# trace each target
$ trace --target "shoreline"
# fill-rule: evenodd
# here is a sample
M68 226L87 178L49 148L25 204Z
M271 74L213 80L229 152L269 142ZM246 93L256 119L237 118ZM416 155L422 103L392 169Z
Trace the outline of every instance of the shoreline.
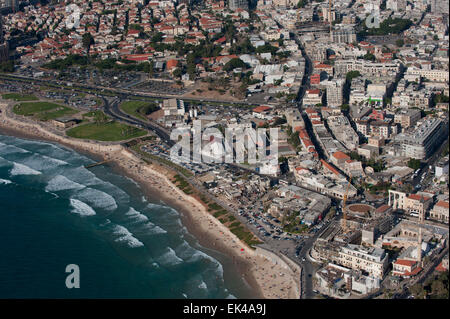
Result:
M293 272L286 269L284 261L280 259L280 264L256 252L243 243L230 231L208 212L201 202L177 188L169 178L177 173L155 163L147 164L133 154L118 144L97 143L63 137L45 129L42 125L28 120L21 122L7 116L8 109L2 106L0 116L0 129L10 135L37 140L55 142L81 153L100 160L106 159L111 160L111 168L120 175L127 176L138 183L146 196L160 199L168 206L172 207L178 211L184 225L190 233L202 247L224 254L233 261L233 269L224 269L224 278L226 273L237 271L246 284L250 286L255 299L266 298L299 298L298 278Z

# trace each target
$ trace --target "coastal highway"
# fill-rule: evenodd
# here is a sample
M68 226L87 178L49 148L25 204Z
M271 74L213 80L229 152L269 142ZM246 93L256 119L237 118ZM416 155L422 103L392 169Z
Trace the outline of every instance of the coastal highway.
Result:
M232 101L227 101L216 99L198 98L200 99L187 98L177 95L151 93L139 92L133 92L130 90L105 87L83 84L75 84L70 82L48 79L39 79L31 77L0 73L0 79L7 81L40 84L44 86L54 86L61 89L77 91L86 93L86 89L89 93L101 96L119 97L121 99L166 99L175 98L182 99L185 101L208 103L208 102L229 105L233 105L240 106L238 105L259 106L249 102L242 101L238 102Z
M118 99L114 99L111 103L107 98L103 97L104 106L104 110L106 114L116 119L120 120L129 124L136 125L143 128L153 132L157 134L162 140L170 146L174 146L174 142L170 138L170 132L156 124L136 118L124 113L119 106L122 100Z

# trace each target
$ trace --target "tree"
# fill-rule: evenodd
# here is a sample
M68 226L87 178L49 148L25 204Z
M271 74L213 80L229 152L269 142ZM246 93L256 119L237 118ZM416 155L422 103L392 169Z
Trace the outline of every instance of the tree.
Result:
M177 78L181 78L182 74L182 72L181 68L176 68L173 72L173 76Z
M143 54L144 52L144 50L142 46L138 46L136 49L136 54Z
M2 62L0 65L0 72L10 73L14 72L14 62L12 60L8 60L10 61Z
M363 56L363 59L372 61L372 62L376 60L376 57L371 53L367 53L367 54Z
M108 118L103 112L96 112L94 118L94 123L97 125L99 125L107 122Z
M416 297L422 294L423 290L423 286L419 284L416 284L412 286L411 285L410 292Z
M90 47L95 43L94 39L90 33L85 33L82 38L82 42L83 46L87 51L88 56L89 55Z
M238 58L233 58L224 65L223 70L227 72L234 70L236 68L243 68L247 65L240 59Z
M411 158L408 162L407 166L415 170L420 169L421 165L421 161L417 159Z
M360 72L358 71L350 71L348 72L347 72L346 76L346 80L348 80L350 82L353 80L351 79L361 76Z
M404 43L404 40L403 39L400 39L396 40L396 45L399 47L403 47Z
M153 60L150 60L149 63L149 76L152 77L153 77L154 73L154 65Z
M308 3L307 2L306 0L302 0L298 1L298 2L296 6L298 9L301 8L306 7L304 6Z

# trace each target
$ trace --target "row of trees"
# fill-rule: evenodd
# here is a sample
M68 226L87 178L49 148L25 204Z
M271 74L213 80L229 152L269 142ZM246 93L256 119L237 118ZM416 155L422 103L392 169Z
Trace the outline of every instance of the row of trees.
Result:
M364 18L361 22L362 29L359 33L360 36L375 35L380 35L399 34L404 31L408 29L413 23L411 20L407 19L395 18L389 17L380 23L380 26L375 28L374 27L368 28Z

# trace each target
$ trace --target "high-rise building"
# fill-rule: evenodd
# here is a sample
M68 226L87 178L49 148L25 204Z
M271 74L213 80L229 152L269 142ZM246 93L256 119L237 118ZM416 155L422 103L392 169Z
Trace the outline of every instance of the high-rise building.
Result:
M428 158L432 153L440 144L445 138L446 134L448 134L448 124L437 118L429 118L424 120L421 124L417 125L416 129L411 133L406 133L400 134L396 137L396 141L399 145L397 151L398 155L422 160Z
M248 0L228 0L229 9L232 10L241 9L248 10Z
M343 88L345 83L345 79L335 79L337 80L328 81L326 85L326 89L327 103L328 106L341 106L343 103Z
M332 35L333 43L352 43L356 41L356 33L354 29L352 28L343 28L336 30L332 30Z

